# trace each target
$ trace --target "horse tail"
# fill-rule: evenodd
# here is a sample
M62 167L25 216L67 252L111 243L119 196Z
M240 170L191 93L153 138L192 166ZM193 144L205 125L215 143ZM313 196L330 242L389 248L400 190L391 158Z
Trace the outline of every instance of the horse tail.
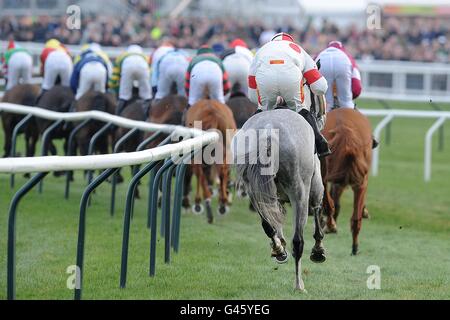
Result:
M232 148L236 165L237 184L243 184L250 197L252 204L262 219L271 225L275 230L279 230L283 224L284 218L284 211L279 201L275 179L276 177L275 173L269 173L268 169L268 165L261 163L260 159L261 151L266 152L270 155L275 150L274 146L278 143L273 136L260 135L257 144L249 144L239 142L239 134L237 134L233 140L233 147ZM247 148L248 145L248 150L244 150L245 152L241 153L241 147ZM266 146L262 151L260 146Z
M364 178L369 170L370 165L365 156L365 147L358 133L352 128L348 126L342 125L333 130L334 136L330 141L330 144L333 151L333 163L341 165L330 166L330 172L327 173L329 180L340 180L344 176L349 184L360 184L363 182Z
M203 90L203 96L202 94L203 99L208 99L209 101L210 97L210 92L208 87L206 85Z

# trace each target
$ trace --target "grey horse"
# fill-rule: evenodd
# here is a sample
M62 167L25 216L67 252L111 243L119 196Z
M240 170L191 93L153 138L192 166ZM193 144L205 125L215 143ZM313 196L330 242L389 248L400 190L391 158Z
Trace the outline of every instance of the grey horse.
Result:
M287 262L286 242L283 232L283 225L285 214L284 204L290 202L294 211L294 234L292 242L295 261L296 274L295 289L305 291L304 285L301 275L301 261L304 244L304 231L309 211L313 212L315 224L314 238L315 242L310 258L314 262L320 263L326 260L325 251L322 245L324 235L319 222L324 191L320 169L320 161L315 153L314 134L312 129L305 119L295 112L285 109L280 109L260 113L255 115L247 121L241 130L237 133L232 142L233 158L236 168L238 182L243 183L248 192L253 205L261 218L264 231L271 240L272 254L276 262L283 263Z

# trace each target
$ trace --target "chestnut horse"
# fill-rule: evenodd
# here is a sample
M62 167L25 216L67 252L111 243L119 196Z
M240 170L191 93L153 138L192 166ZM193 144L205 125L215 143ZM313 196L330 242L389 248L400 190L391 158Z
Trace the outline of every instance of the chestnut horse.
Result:
M327 119L323 133L329 142L331 147L332 153L322 164L322 175L325 188L324 203L324 213L327 217L325 232L332 233L337 231L336 222L340 209L340 199L343 192L348 185L352 188L354 195L353 213L351 219L351 229L353 238L352 255L358 254L358 236L361 228L361 224L365 207L365 201L368 185L369 171L371 166L372 152L372 141L371 126L369 121L363 114L356 110L344 108L340 108L332 111L327 114ZM331 190L328 189L328 184L331 184Z
M219 193L219 213L223 215L228 211L227 207L229 203L228 198L228 183L230 170L229 166L230 146L231 140L235 133L237 128L231 109L226 105L214 100L203 99L198 102L187 111L186 116L186 126L193 128L196 122L201 122L203 130L216 130L222 135L222 141L218 141L218 146L215 150L217 157L217 150L222 149L221 157L215 165L215 168L220 180ZM209 187L207 174L208 170L207 166L203 164L192 164L192 172L197 176L197 186L195 200L196 207L199 207L202 199L200 193L202 191L207 213L208 223L213 223L213 216L211 206L211 201L212 193Z

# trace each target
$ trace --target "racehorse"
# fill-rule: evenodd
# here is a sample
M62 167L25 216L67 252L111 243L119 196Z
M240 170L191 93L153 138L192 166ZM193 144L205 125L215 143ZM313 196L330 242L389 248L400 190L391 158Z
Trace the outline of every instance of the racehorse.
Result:
M204 99L199 101L186 112L185 126L193 128L196 122L201 122L202 130L215 130L219 131L222 137L222 141L218 142L215 155L221 158L214 165L220 181L219 192L219 214L225 214L228 210L229 199L228 196L229 166L229 156L231 139L237 129L233 114L228 106L214 100ZM211 206L211 200L212 194L208 182L208 171L212 167L205 164L194 164L191 166L192 172L197 178L197 184L195 200L195 207L199 208L202 200L200 193L202 190L203 200L205 201L208 223L213 223L213 216ZM185 194L184 204L188 203L187 195ZM217 154L220 148L221 154Z
M231 94L230 98L227 102L227 104L232 111L236 122L237 128L241 129L245 122L257 111L257 106L249 100L245 94L238 91Z
M363 114L356 110L344 108L339 108L328 113L326 123L323 132L330 144L332 153L322 165L323 182L325 187L324 206L324 213L327 217L325 232L337 232L336 221L340 211L340 199L343 192L347 186L351 186L354 194L354 202L353 213L351 219L351 227L353 240L352 253L355 256L358 252L358 237L361 227L361 223L365 207L365 199L368 186L369 171L371 164L373 143L370 122ZM328 184L331 184L331 190L328 189Z
M91 111L95 110L113 114L115 113L116 101L113 95L108 93L103 93L91 90L90 90L79 99L75 104L75 111L78 112ZM88 154L89 143L93 135L103 127L106 124L98 121L91 121L79 131L76 136L76 144L79 149L80 155L84 156ZM99 140L94 151L101 154L108 154L110 134L107 135L103 135ZM70 150L71 154L76 154L74 150Z
M69 112L72 104L74 100L74 95L70 87L66 87L59 85L57 85L42 95L38 102L37 107L57 112ZM54 131L50 138L49 143L48 149L52 155L56 155L57 151L55 146L53 143L53 139L65 139L64 148L66 155L67 153L67 142L70 132L70 126L64 126L62 125ZM38 126L39 132L42 135L47 128L51 125L52 121L40 118L36 120Z
M319 222L324 189L321 176L319 159L315 153L315 146L313 130L303 117L293 111L284 109L277 109L257 114L249 119L232 141L233 158L236 168L238 181L244 185L249 194L252 204L261 217L263 228L267 236L271 239L272 255L277 263L286 263L288 256L286 250L286 241L283 234L283 225L285 214L284 203L290 202L294 211L294 220L293 253L296 275L295 288L304 292L304 285L301 275L301 261L304 245L304 231L309 211L313 211L315 222L315 230L314 235L315 243L310 257L313 262L321 263L326 260L325 251L322 245L323 233ZM272 160L267 162L267 157Z
M28 106L34 106L36 100L39 95L40 89L38 85L24 84L19 84L6 92L2 101L17 104ZM4 157L8 157L11 156L11 150L12 136L14 128L25 116L17 114L2 112L2 121L4 133ZM32 119L25 129L26 153L27 157L34 157L36 144L39 136L35 120Z

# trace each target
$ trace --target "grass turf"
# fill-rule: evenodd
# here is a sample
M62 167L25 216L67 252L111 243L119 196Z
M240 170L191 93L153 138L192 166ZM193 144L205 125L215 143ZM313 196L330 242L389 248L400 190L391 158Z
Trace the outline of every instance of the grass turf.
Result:
M269 246L256 215L248 211L248 200L236 200L229 215L217 218L214 225L207 225L205 216L195 216L189 213L183 213L180 254L172 254L172 263L166 266L163 261L163 240L159 238L156 277L148 278L149 243L150 235L145 226L146 195L136 203L135 217L132 222L127 289L119 289L120 258L123 220L123 209L126 186L119 186L116 217L109 217L109 184L102 185L94 196L87 217L84 287L83 298L90 299L444 299L450 298L450 147L450 131L445 131L446 149L438 153L436 138L433 154L432 182L423 183L423 158L424 134L434 120L397 120L393 123L391 145L381 145L380 175L370 180L367 202L372 216L372 220L364 220L360 237L360 255L351 257L351 237L349 223L352 199L350 190L344 194L343 208L338 223L339 231L338 235L327 235L324 242L328 260L320 266L309 261L309 254L314 242L312 236L312 218L308 222L303 267L303 276L308 293L301 294L293 290L294 264L292 258L287 265L276 266L271 260ZM69 201L63 199L64 180L49 176L45 181L42 196L34 189L21 203L18 210L17 239L17 299L71 299L74 293L66 287L68 266L75 264L79 201L85 183L81 173L77 173ZM6 270L7 216L9 203L14 193L9 187L9 175L0 174L0 299L6 299ZM372 264L381 268L381 290L369 290L365 284L369 275L366 271ZM393 108L430 109L429 105L393 103ZM291 210L285 230L289 240L292 235ZM380 108L375 102L361 101L360 108ZM21 176L17 176L16 189L27 180ZM4 139L0 133L0 145ZM373 118L373 124L380 120Z

